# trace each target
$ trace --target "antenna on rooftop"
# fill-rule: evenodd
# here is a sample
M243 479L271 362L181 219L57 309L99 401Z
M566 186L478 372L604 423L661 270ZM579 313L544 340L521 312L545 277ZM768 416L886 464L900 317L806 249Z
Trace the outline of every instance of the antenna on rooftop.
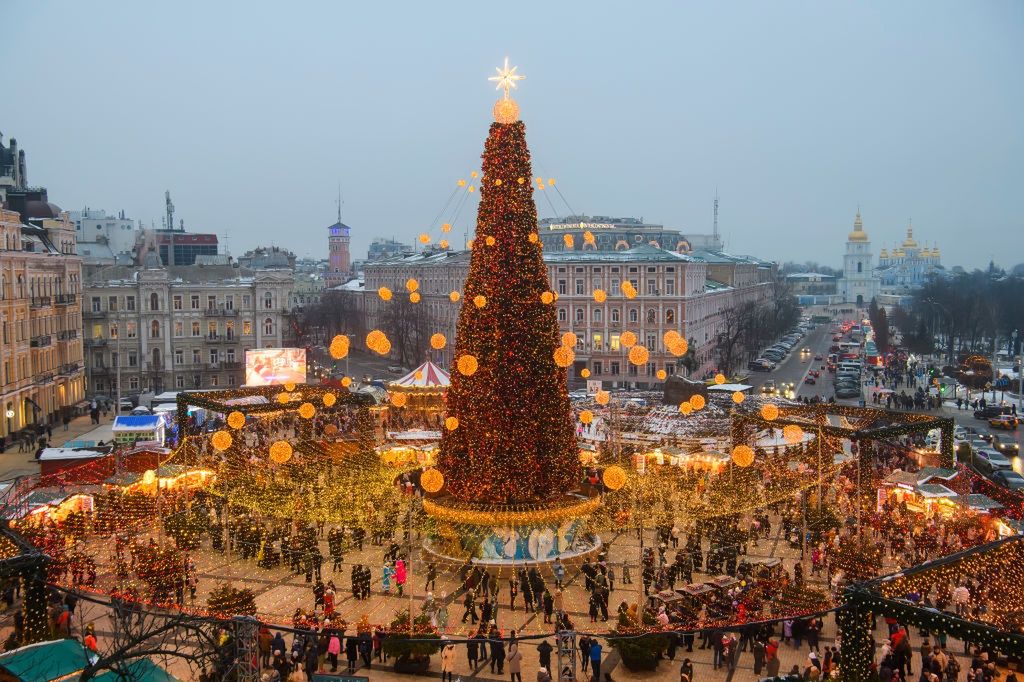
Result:
M337 207L337 222L340 223L341 221L341 213L342 201L341 188L341 184L339 181L338 186L338 194L336 203Z
M719 207L719 200L717 187L713 207L713 237L716 244L720 244L720 239L718 223Z

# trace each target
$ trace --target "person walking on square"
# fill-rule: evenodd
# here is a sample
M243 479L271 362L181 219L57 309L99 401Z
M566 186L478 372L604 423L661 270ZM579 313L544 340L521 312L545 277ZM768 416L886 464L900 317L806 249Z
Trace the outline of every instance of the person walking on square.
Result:
M592 679L596 682L601 682L600 674L601 670L601 660L602 646L598 640L593 640L589 652L592 671Z
M511 682L522 682L521 668L522 654L519 649L518 643L510 644L509 654L507 659L509 666L510 676Z
M447 641L447 637L443 637L445 644L441 652L441 666L442 682L452 682L453 671L455 655L455 646L452 642Z
M584 635L578 641L578 646L580 651L581 667L583 672L587 672L590 659L590 650L592 646L592 641L588 636Z

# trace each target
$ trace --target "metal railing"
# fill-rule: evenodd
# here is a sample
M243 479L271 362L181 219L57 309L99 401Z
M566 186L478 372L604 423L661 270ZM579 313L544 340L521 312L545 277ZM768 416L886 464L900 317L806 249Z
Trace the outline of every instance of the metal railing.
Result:
M76 303L77 298L76 294L60 294L55 296L55 301L57 305L70 305Z
M52 335L39 335L41 336L32 337L30 340L30 347L37 348L42 348L50 346L52 343Z
M105 337L94 337L92 338L86 338L84 341L84 345L88 347L97 347L106 346L108 341Z
M78 330L65 330L57 333L57 341L67 341L74 340L78 338Z
M47 307L51 305L52 301L51 297L47 296L39 296L37 297L32 297L30 300L30 308L36 309L38 308Z

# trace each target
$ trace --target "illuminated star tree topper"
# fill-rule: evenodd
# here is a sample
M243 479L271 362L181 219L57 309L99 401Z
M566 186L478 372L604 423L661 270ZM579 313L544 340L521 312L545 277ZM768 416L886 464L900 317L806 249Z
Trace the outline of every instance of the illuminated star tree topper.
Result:
M510 91L517 88L517 82L526 77L517 73L518 67L514 66L510 67L508 58L506 56L503 67L495 67L497 75L491 76L488 80L497 83L496 89L504 91L503 97L495 103L493 113L495 120L500 123L507 124L514 123L519 117L519 108L517 104L510 96Z

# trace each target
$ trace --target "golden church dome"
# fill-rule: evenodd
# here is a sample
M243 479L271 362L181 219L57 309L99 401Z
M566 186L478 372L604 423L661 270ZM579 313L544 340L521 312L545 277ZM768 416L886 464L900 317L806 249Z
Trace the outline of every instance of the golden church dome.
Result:
M914 248L918 246L916 241L913 237L913 230L912 225L908 225L907 231L907 235L901 245L905 248Z
M879 257L881 259L886 259L889 257L887 249L883 247L880 252Z
M848 241L853 242L868 242L868 234L863 229L861 216L858 209L854 223L854 230L848 234Z

